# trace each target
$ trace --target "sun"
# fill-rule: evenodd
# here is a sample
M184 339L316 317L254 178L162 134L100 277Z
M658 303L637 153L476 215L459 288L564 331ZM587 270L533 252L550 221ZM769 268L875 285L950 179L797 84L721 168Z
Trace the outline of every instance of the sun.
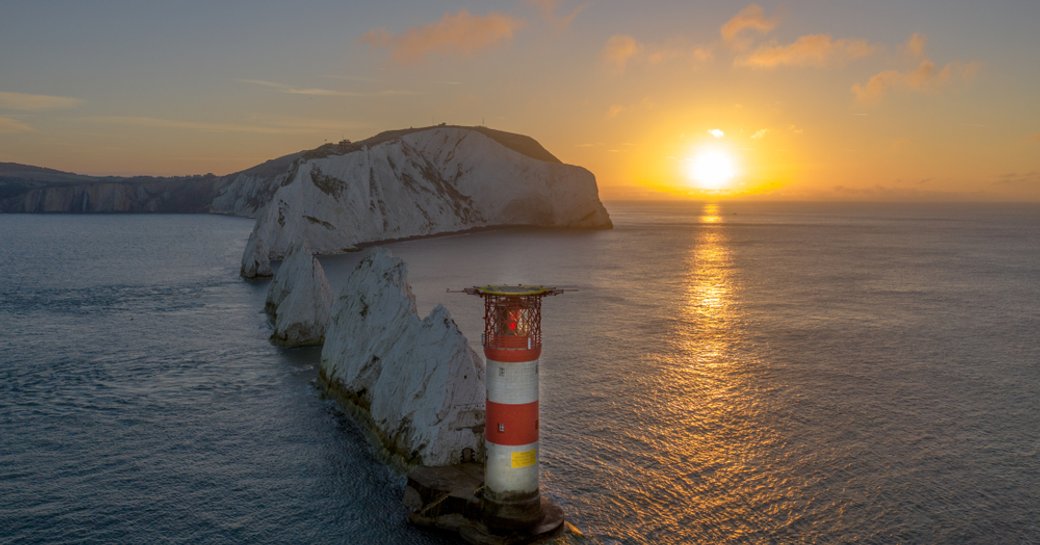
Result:
M736 164L732 154L723 148L715 146L703 147L686 160L685 169L686 176L699 187L706 190L720 190L726 188L736 174Z

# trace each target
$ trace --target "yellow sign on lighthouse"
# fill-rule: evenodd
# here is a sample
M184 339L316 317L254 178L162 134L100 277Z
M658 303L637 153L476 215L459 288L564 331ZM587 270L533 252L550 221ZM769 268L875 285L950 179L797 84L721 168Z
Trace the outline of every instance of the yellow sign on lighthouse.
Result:
M532 449L524 451L511 452L511 464L512 468L522 468L535 465L537 449Z

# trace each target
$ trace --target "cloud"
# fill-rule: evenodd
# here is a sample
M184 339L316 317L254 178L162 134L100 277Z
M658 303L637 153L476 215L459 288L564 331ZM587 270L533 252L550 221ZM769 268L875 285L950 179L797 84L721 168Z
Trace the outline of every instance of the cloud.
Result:
M617 104L613 104L608 108L607 115L608 118L614 118L621 114L625 109L622 105Z
M721 26L720 33L725 43L734 49L743 50L750 46L749 40L740 38L745 30L751 30L762 34L770 32L777 26L779 20L766 18L764 11L758 4L750 4Z
M559 30L567 29L576 17L589 6L589 2L584 2L576 6L568 14L559 14L558 9L561 2L558 0L527 0L538 9L543 19Z
M919 59L924 57L924 51L927 41L926 36L918 33L913 33L904 46L905 52L913 58Z
M852 90L857 100L863 103L874 103L879 101L891 92L900 90L920 93L936 91L950 84L972 79L981 67L978 62L950 62L940 67L926 55L924 50L927 40L923 34L913 33L904 46L904 51L918 62L916 66L906 70L889 69L879 72L870 77L866 83L853 85Z
M785 66L802 67L824 67L870 56L877 48L865 40L855 39L835 39L826 34L802 35L795 42L785 45L763 45L747 55L736 59L735 64L739 66L768 69Z
M751 135L751 139L755 140L759 140L765 138L768 133L768 129L763 128L756 131L756 132Z
M57 96L8 92L0 92L0 109L23 111L42 111L72 108L82 104L82 100L76 98Z
M370 127L366 124L326 118L314 118L265 114L249 116L249 121L263 126L267 126L287 132L300 133L309 133L352 130Z
M407 91L387 90L372 92L361 92L334 90L321 88L299 88L276 82L266 80L250 79L238 79L237 81L274 89L287 94L311 96L338 97L366 97L389 96L409 96L417 94L417 93Z
M644 45L646 53L646 61L651 64L660 64L668 61L677 60L686 60L694 64L699 64L707 62L713 59L713 53L711 49L706 47L690 47L679 44L667 45L649 45Z
M11 133L35 132L34 128L18 120L7 117L0 117L0 134Z
M831 188L832 197L841 198L854 198L866 200L887 201L954 201L977 200L984 196L978 192L968 192L933 190L923 186L937 185L928 178L928 183L923 184L918 179L910 182L902 180L893 180L894 184L889 185L879 184L872 186L854 186L836 185ZM909 187L907 183L913 183L918 187Z
M637 54L640 48L639 44L633 37L626 35L614 35L609 38L602 51L601 56L604 62L618 71L622 71L630 60Z
M361 42L371 46L390 49L394 60L401 63L415 63L434 53L470 55L512 38L515 32L524 25L524 21L502 13L494 12L484 16L470 14L466 9L453 14L445 14L439 21L411 28L399 34L395 35L382 28L371 30L361 37Z
M656 65L672 61L685 61L695 65L710 62L713 58L713 53L710 48L697 46L690 46L680 43L658 44L651 44L641 43L630 35L613 35L607 42L601 52L601 57L604 63L618 72L622 72L632 62L638 61Z
M993 183L998 185L1009 186L1040 186L1040 172L1031 171L1022 173L1016 172L1007 173L997 176Z
M307 134L329 129L327 123L310 124L302 123L298 121L268 124L249 124L205 122L160 118L137 116L95 116L83 119L89 122L147 128L185 130L212 133L240 133L272 135L277 134Z
M710 48L702 47L694 47L690 52L691 57L694 61L699 63L703 62L707 62L713 59L714 54Z
M978 71L979 63L950 62L939 68L933 61L925 58L914 68L906 71L888 70L873 74L865 84L854 84L852 90L857 100L863 103L873 103L879 101L892 91L903 90L914 92L933 92L951 83L970 80Z

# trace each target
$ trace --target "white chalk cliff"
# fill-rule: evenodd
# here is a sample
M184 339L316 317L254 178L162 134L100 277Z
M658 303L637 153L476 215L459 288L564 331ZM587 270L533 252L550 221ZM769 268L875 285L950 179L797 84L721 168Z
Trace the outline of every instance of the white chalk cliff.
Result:
M294 244L305 243L319 254L353 250L358 244L467 230L480 227L523 225L582 228L611 228L610 218L599 199L594 175L580 167L563 164L530 137L479 127L438 126L420 129L387 132L361 142L332 145L300 155L268 204L260 211L242 259L243 276L264 276L263 264L272 259L281 259Z
M273 340L286 346L296 346L317 345L323 342L329 317L332 294L322 266L305 245L298 245L292 249L276 273L268 291L265 307L274 324Z
M421 320L416 311L415 300L407 281L405 264L384 249L376 248L366 255L351 274L334 303L321 356L321 374L329 388L359 408L370 417L373 428L388 449L409 463L433 466L458 464L468 452L482 454L485 392L483 361L469 345L445 307L439 305Z
M210 203L210 212L254 218L271 199L276 190L285 184L294 162L307 152L298 152L270 160L245 170L227 175L220 179L216 195Z

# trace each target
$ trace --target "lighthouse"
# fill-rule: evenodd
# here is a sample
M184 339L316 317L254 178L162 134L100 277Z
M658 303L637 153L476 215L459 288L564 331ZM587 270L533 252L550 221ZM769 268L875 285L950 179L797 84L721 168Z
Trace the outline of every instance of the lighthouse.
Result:
M484 298L484 329L482 341L486 362L485 466L482 508L484 520L490 528L511 529L529 528L539 524L544 516L539 490L539 371L541 349L541 301L544 297L563 293L562 289L540 286L514 285L489 285L464 289L463 292Z
M462 289L464 293L480 296L484 301L484 325L482 343L486 360L485 453L483 466L464 456L459 464L448 466L420 466L409 472L404 501L411 510L409 520L418 525L458 532L462 539L473 545L516 545L538 542L567 529L578 536L582 533L564 519L563 509L539 493L539 371L541 351L541 303L543 298L569 291L555 287L520 285L488 285Z

